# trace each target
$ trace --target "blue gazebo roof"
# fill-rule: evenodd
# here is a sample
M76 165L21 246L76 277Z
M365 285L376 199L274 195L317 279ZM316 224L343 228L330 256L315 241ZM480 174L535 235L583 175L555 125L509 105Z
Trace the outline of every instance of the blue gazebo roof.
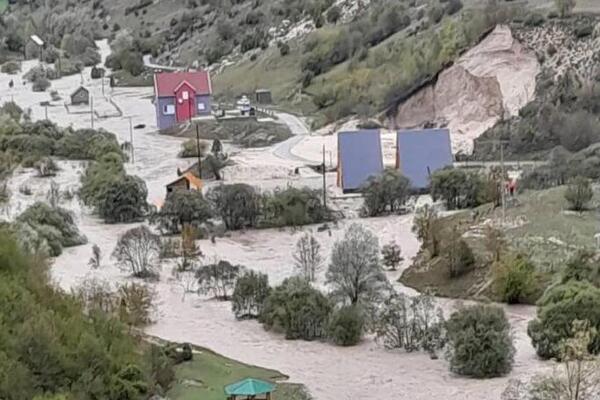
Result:
M380 175L384 169L381 145L380 134L379 130L360 130L358 131L340 132L338 135L338 141L339 163L341 171L341 186L344 191L351 190L358 190L367 182L370 177Z
M273 392L275 385L271 383L257 379L251 378L247 378L240 381L228 385L224 387L225 393L229 396L254 396Z

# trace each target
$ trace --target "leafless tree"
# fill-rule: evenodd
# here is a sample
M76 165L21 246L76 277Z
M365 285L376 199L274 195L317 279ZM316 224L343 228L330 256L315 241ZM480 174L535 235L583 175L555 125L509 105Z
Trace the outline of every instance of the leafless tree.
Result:
M367 305L372 304L374 299L383 294L383 289L388 287L389 283L386 278L380 264L378 238L363 226L355 223L349 226L343 239L335 243L332 251L331 260L327 273L327 282L334 288L334 294L343 302L348 302L352 304L362 303Z
M199 290L201 293L208 294L212 294L215 299L228 301L231 291L232 293L237 277L243 268L239 265L232 265L231 263L222 260L217 262L216 259L213 263L200 267L197 272L196 276L198 280Z
M300 270L301 274L308 280L314 282L316 273L319 270L323 263L323 258L321 255L321 246L314 236L307 233L298 240L296 244L296 249L293 255L296 267Z
M48 202L52 208L57 208L59 205L61 197L60 187L55 181L51 181L50 188L47 193L46 197L48 201Z
M142 225L131 229L124 233L119 239L113 252L113 256L122 268L131 272L134 277L143 278L157 278L160 266L159 262L160 242L159 236L155 234L146 226Z
M121 321L131 326L143 326L152 322L152 313L154 309L154 304L156 297L156 293L154 289L147 284L133 282L126 283L119 287L117 293L119 301L119 317Z
M92 257L89 258L88 264L91 268L96 269L98 269L101 265L101 251L98 245L94 244L92 247Z

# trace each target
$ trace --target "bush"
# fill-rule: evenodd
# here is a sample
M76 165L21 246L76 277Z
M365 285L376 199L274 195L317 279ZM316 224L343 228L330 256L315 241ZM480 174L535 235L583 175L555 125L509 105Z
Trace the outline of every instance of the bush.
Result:
M98 214L106 223L128 223L142 220L148 211L147 196L148 194L145 182L140 178L136 176L122 175L113 178L111 182L104 188L97 198L96 207Z
M258 318L262 312L266 298L269 296L271 289L268 282L268 276L251 270L238 278L236 282L232 297L232 309L237 319Z
M0 72L13 75L20 71L21 70L21 66L19 62L13 61L9 61L5 63L0 67Z
M563 340L570 337L572 324L576 320L589 321L591 327L596 329L600 328L600 289L585 281L572 281L550 287L538 302L537 318L528 324L528 334L538 355L544 359L555 358L560 358L560 346ZM596 336L590 345L589 351L593 354L598 354L600 350L600 337Z
M447 264L450 278L457 278L472 270L475 263L475 259L472 251L468 244L460 236L457 232L453 232L449 242L444 246L440 255Z
M139 278L148 278L153 279L158 278L158 273L160 266L159 262L160 244L160 238L156 235L147 227L143 225L138 227L130 229L120 236L118 240L112 255L114 257L121 268L131 273L132 276Z
M35 92L42 92L47 90L51 85L50 81L48 79L44 78L38 78L33 82L32 86L32 90Z
M399 172L395 170L387 169L382 175L370 178L362 189L364 197L363 212L366 215L372 217L388 213L393 213L398 212L408 199L410 195L410 181Z
M495 265L495 283L500 296L503 301L509 304L514 304L527 302L528 298L533 294L535 281L535 267L528 259L523 256L506 259L501 261Z
M569 209L571 210L580 212L585 210L593 197L593 191L591 187L590 182L587 178L579 176L571 180L565 192L564 196L569 205Z
M62 247L70 247L84 244L88 241L80 232L71 213L65 209L59 208L52 208L48 204L41 202L36 202L17 217L17 222L21 224L27 224L37 232L41 239L45 239L50 245L51 250L50 256L58 256L62 251Z
M490 378L505 375L512 369L513 359L515 351L510 331L510 325L502 308L496 306L476 305L463 308L453 313L446 324L448 342L449 346L448 355L451 370L460 375L470 376L476 378Z
M329 321L328 328L328 336L331 341L337 345L344 346L352 346L357 344L361 341L364 325L364 318L360 309L356 306L344 306L333 313Z
M265 329L285 333L286 339L295 340L295 339L312 340L326 338L327 334L327 322L332 309L331 303L322 293L315 289L303 278L295 277L284 280L280 286L275 287L265 301L264 308L259 320L264 325Z

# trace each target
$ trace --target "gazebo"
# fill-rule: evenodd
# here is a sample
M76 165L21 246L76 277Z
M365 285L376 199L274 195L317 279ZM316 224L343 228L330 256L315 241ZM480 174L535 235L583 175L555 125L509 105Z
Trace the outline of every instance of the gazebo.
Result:
M262 399L271 400L271 393L275 390L275 385L271 383L257 379L247 378L224 387L225 392L228 397L228 400L243 400L241 399L254 400Z

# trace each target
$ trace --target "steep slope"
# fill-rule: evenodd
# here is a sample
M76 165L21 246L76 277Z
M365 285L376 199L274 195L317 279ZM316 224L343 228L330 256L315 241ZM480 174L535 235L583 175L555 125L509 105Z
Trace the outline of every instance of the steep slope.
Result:
M479 44L460 57L454 65L441 73L435 83L424 88L398 106L395 116L387 121L387 125L393 129L418 127L427 125L447 126L451 129L454 152L464 152L469 153L472 149L472 141L506 115L517 115L520 109L534 98L536 77L540 70L539 64L534 53L526 49L514 39L509 26L499 26Z

